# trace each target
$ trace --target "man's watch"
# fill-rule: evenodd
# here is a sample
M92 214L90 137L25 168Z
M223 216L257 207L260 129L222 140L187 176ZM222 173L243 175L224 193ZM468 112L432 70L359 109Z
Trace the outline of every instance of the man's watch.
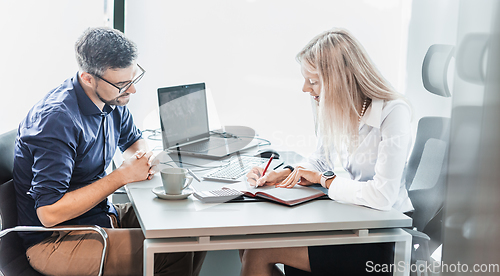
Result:
M322 173L320 182L321 186L325 187L326 189L326 181L330 179L332 179L336 177L335 173L332 171L326 171Z

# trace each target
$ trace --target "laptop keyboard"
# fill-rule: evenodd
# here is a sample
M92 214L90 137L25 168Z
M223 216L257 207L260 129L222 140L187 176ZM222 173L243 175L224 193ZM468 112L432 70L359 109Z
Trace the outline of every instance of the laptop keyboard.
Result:
M229 161L229 164L219 169L204 176L204 178L211 179L227 181L235 181L250 171L251 168L258 166L268 161L269 159L257 157L245 156L241 156L239 157L235 157Z
M194 152L201 152L216 148L230 144L235 142L239 140L233 138L231 139L212 139L188 145L181 147L181 150L185 151Z

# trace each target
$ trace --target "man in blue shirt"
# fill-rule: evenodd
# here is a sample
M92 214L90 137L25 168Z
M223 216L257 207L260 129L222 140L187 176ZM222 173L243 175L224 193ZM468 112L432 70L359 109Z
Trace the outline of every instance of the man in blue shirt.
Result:
M109 236L104 271L105 275L142 275L142 248L144 237L130 204L113 206L107 199L110 194L127 183L150 179L153 173L150 160L152 156L126 105L136 92L135 85L143 76L145 72L136 62L137 56L137 46L120 32L109 28L93 28L84 32L75 45L76 55L79 68L78 73L44 96L30 111L19 127L16 143L13 177L17 197L19 225L33 225L50 227L60 225L98 225L104 227ZM102 245L100 236L90 231L74 231L70 232L36 232L21 234L30 264L37 270L45 274L56 275L96 275L99 268ZM160 254L155 260L155 275L198 275L204 256L204 252L188 253ZM118 147L122 151L125 160L121 166L108 175L105 171Z

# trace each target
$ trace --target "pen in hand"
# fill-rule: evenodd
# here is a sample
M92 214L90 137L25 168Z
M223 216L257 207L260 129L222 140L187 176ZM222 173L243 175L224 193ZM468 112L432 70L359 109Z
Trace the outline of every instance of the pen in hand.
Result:
M265 174L272 161L274 157L274 154L272 154L264 169L261 177L264 177ZM257 188L258 187L258 183L256 182L255 188Z

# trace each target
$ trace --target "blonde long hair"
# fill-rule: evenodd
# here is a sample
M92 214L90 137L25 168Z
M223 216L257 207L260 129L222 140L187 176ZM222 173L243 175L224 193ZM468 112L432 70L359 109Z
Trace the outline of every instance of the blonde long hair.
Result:
M372 99L393 100L401 97L384 78L370 59L361 44L346 30L336 28L320 34L311 40L296 56L298 62L308 71L319 75L322 85L317 117L317 125L322 138L325 152L328 158L332 143L339 153L341 148L345 144L351 154L359 146L359 120L363 102L367 100L367 109Z

